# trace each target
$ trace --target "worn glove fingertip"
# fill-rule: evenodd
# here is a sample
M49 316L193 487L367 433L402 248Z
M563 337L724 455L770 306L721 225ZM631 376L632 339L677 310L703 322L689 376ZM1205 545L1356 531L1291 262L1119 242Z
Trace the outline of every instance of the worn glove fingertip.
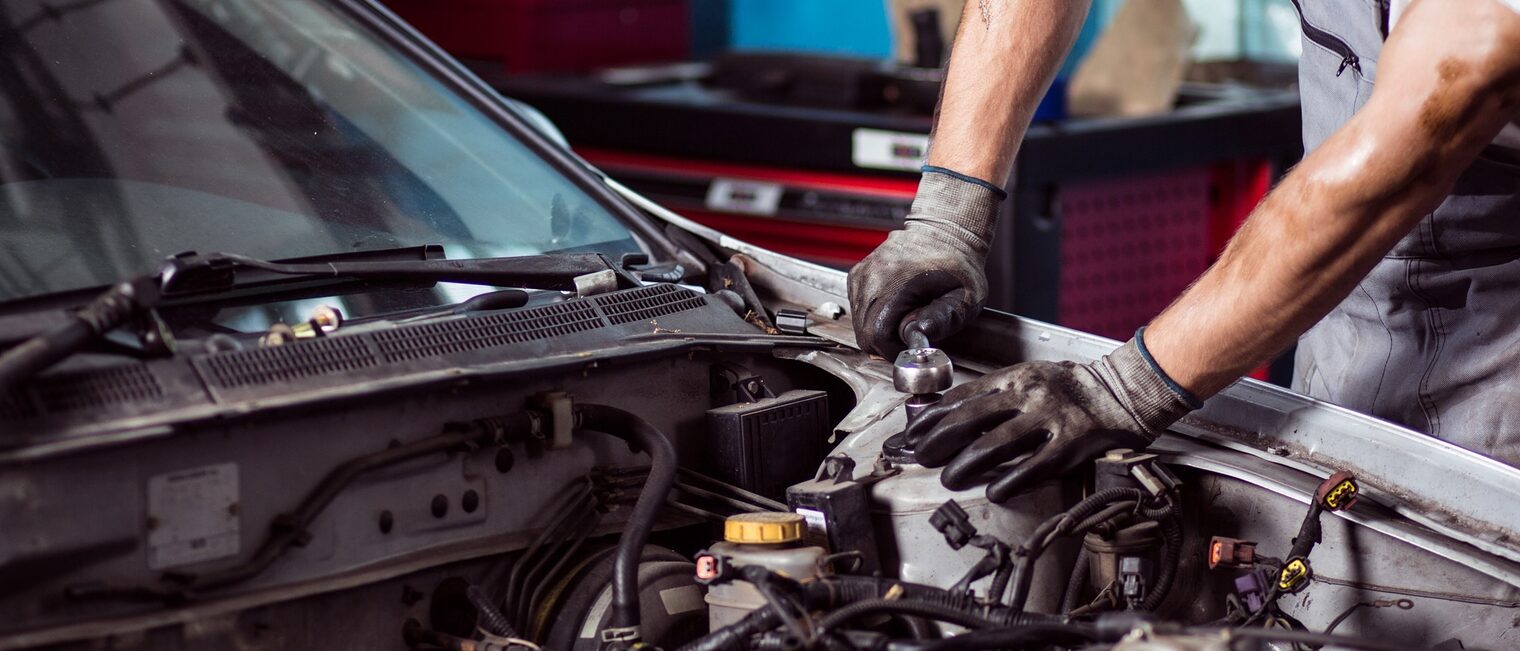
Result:
M943 471L940 476L940 482L946 488L953 491L959 491L971 488L978 484L979 473L968 473L952 464Z
M1010 470L997 480L988 485L986 492L989 501L1002 504L1028 491L1049 477L1044 477L1046 472L1039 468L1031 467L1032 458Z
M936 468L944 466L952 460L958 449L934 444L937 442L931 439L917 443L914 448L914 460L920 465L931 468Z

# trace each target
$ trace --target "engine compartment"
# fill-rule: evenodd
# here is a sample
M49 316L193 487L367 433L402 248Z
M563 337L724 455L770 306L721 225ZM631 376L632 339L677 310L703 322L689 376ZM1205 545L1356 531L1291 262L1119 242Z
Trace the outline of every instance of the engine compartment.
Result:
M357 324L324 339L145 362L135 369L67 369L40 382L5 427L29 431L35 445L0 452L0 523L0 648L547 648L785 649L796 648L1241 648L1240 640L1284 648L1325 642L1325 629L1366 636L1359 648L1505 648L1513 644L1520 596L1504 577L1515 561L1438 547L1398 533L1404 516L1369 499L1347 512L1308 513L1320 477L1185 437L1167 436L1148 454L1115 454L1090 473L1048 484L1005 505L990 504L979 489L955 492L886 443L908 419L887 363L815 335L766 333L721 298L673 285L653 285L593 297L407 324ZM803 538L762 550L792 559L811 546L813 563L773 565L724 537L727 517L796 512ZM731 627L713 627L711 591L753 586L764 599L727 614ZM124 372L159 389L114 402L76 398ZM1307 561L1301 585L1271 588L1295 558ZM669 442L671 456L661 461L649 436ZM1320 538L1309 552L1293 541Z

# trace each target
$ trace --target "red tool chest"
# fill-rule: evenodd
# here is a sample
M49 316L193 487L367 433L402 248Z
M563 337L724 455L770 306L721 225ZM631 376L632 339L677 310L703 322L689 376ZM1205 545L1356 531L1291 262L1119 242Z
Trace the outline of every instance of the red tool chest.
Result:
M507 72L577 71L627 64L686 60L691 49L689 0L385 0L386 5L453 55L463 58L501 62Z

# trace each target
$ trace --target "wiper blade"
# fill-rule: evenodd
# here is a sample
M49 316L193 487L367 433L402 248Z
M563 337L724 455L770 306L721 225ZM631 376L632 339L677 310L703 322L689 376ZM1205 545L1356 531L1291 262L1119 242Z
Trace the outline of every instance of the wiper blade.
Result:
M598 253L558 253L505 258L337 261L301 261L271 262L228 253L190 254L177 255L167 261L157 276L164 300L190 295L221 292L283 282L278 276L297 276L316 279L372 280L445 282L531 289L581 291L589 275L608 288L632 288L642 284L624 268Z
M186 253L172 257L154 274L128 279L105 290L61 324L0 354L0 396L8 394L43 370L81 350L100 337L137 316L163 305L211 300L253 288L288 282L289 278L445 282L531 289L590 291L637 287L641 283L620 265L597 253L563 253L516 257L449 260L428 258L442 249L428 249L420 260L348 260L272 262L228 253Z

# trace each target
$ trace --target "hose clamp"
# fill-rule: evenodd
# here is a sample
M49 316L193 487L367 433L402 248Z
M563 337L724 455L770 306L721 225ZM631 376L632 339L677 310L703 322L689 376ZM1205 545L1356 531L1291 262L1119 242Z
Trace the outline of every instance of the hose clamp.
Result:
M601 633L601 641L604 643L629 643L638 641L640 638L640 631L638 626L632 626L630 627L611 627L603 629Z

